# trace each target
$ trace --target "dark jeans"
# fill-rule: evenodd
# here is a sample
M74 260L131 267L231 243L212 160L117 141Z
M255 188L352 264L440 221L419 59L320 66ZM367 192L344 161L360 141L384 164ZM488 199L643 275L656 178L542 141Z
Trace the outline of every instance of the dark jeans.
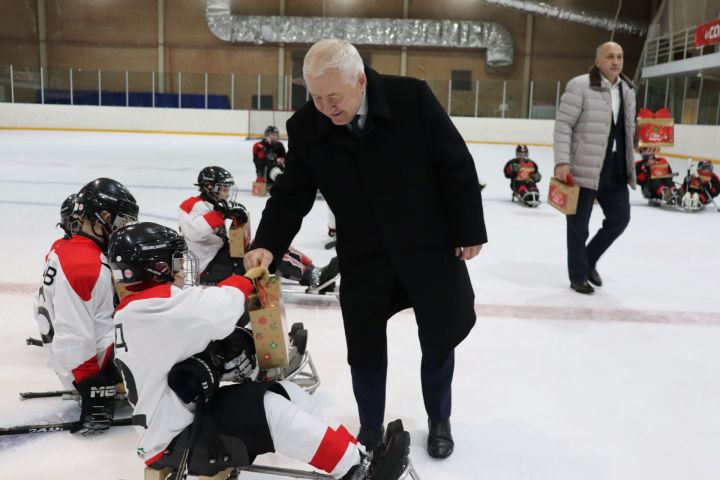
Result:
M630 220L629 188L625 185L619 188L594 190L581 187L576 214L567 216L567 235L568 271L571 282L581 283L587 280L589 271L594 268L598 260L609 247L624 231ZM601 228L586 246L586 242L589 235L589 223L595 198L602 208L605 217Z
M451 414L451 387L454 369L454 350L439 358L424 347L426 342L421 338L422 357L421 366L421 380L424 403L428 418L435 421L443 421L449 418ZM357 401L361 426L368 428L379 428L384 422L384 416L386 392L386 369L368 370L351 367L353 390Z

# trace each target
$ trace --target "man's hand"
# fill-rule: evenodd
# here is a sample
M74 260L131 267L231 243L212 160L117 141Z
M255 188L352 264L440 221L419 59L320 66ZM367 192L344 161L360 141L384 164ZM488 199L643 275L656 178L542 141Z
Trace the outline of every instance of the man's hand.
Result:
M258 248L250 251L245 254L243 261L246 272L247 271L254 267L269 267L273 260L273 256L271 252L267 250L262 248Z
M568 183L567 178L570 173L570 164L560 164L555 166L554 175L557 179L563 183Z
M469 260L477 256L480 252L482 248L482 244L478 245L465 247L459 247L455 248L455 256L464 261Z

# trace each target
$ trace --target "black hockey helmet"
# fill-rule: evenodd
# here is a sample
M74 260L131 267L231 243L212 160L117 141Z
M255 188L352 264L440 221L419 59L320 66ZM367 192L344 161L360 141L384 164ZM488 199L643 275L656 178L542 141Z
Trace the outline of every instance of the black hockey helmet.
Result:
M75 204L78 194L75 193L71 194L62 202L60 210L60 221L57 225L63 229L68 236L74 234L75 225L77 222L73 215L75 208Z
M516 150L516 156L523 154L527 157L529 155L529 151L527 146L523 144L519 144L521 145L517 145Z
M272 135L279 135L279 131L277 127L272 125L271 125L266 128L266 129L264 133L265 137L269 137Z
M142 222L128 225L119 229L111 235L109 242L108 255L115 283L131 284L155 282L159 283L174 282L177 275L182 269L186 272L183 280L183 284L191 283L197 271L197 260L188 251L186 243L183 237L173 229L151 222Z
M196 186L198 186L203 197L207 200L214 202L220 200L220 195L224 189L227 193L227 198L222 198L226 200L234 200L237 193L236 191L234 179L230 172L223 168L218 166L210 166L202 169L199 174Z
M704 171L713 172L714 167L711 161L709 160L703 160L699 162L697 167L698 171Z
M73 214L79 218L85 218L96 224L100 224L106 237L114 231L128 223L137 222L139 208L135 199L125 186L114 180L106 178L98 178L85 185L80 190L75 201L75 207ZM110 213L109 219L104 218L103 212Z

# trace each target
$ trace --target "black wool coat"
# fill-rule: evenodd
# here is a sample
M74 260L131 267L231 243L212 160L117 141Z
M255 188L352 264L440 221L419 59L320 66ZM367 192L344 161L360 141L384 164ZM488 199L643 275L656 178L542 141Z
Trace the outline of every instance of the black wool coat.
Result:
M473 160L462 138L425 82L411 78L381 75L366 66L368 113L361 140L346 126L336 126L309 101L287 121L289 148L285 172L275 183L257 231L254 246L269 249L276 259L280 259L301 227L302 218L312 209L318 188L336 217L338 260L342 277L340 295L350 365L362 368L380 369L386 360L385 324L388 318L401 309L412 307L415 312L421 338L434 353L445 354L465 339L475 322L474 295L465 263L454 257L454 247L484 244L487 240L479 182Z

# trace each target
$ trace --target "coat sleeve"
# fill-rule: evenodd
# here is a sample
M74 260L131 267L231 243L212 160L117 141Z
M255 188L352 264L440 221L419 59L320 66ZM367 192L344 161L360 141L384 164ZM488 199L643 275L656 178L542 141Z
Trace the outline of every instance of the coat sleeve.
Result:
M583 92L580 80L574 79L568 83L565 91L561 97L556 115L554 127L554 137L553 144L555 165L564 164L570 164L572 159L571 154L572 134L575 127L582 112L583 101Z
M275 260L271 268L275 267L289 247L293 239L300 229L303 219L312 208L317 194L317 184L305 165L303 160L294 149L293 128L288 121L288 134L290 139L284 175L278 177L274 184L262 215L253 244L253 248L265 248L271 252Z
M424 109L425 128L430 149L430 160L435 174L444 212L455 246L459 247L479 245L487 242L487 235L484 220L480 186L473 158L460 134L426 83L422 82L420 106Z

